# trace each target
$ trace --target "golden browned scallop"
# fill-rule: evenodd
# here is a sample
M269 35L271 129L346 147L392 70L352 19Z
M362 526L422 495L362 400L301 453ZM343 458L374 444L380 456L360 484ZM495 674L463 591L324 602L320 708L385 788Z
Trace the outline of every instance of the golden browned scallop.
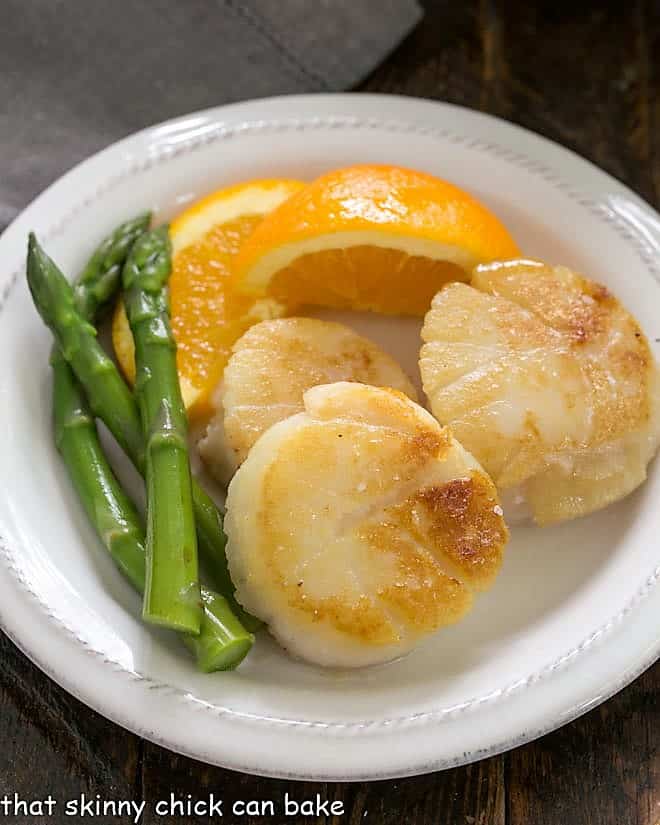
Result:
M437 294L423 326L420 366L424 388L435 416L475 455L498 486L507 510L523 506L541 526L587 514L623 497L644 481L648 464L658 448L660 429L660 377L646 339L634 319L607 289L563 267L523 260L480 266L474 270L471 285L451 284Z
M304 410L276 424L261 435L229 486L225 524L228 539L227 554L238 600L251 612L265 621L273 634L292 654L321 665L354 667L388 661L411 650L421 639L460 619L470 609L475 593L491 585L500 567L507 533L494 485L475 460L429 413L398 391L342 382L314 387L304 393Z
M276 422L303 410L303 392L316 385L344 381L353 381L398 389L416 400L416 391L399 365L374 344L342 324L306 318L286 318L266 321L254 326L236 342L215 401L217 410L199 446L202 458L217 479L226 484L262 433Z

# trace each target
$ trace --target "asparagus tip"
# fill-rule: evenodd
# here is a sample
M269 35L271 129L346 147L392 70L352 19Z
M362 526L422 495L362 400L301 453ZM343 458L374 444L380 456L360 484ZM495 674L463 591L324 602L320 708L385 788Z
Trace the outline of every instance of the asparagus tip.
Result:
M28 276L29 274L29 269L30 261L42 250L34 232L35 231L30 231L28 235L27 255L28 267Z

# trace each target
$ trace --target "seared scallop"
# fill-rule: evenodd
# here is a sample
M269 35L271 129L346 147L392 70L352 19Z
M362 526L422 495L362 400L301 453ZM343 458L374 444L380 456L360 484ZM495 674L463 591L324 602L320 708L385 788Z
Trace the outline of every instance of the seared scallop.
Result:
M316 385L344 381L352 381L398 389L415 400L416 393L408 378L396 362L371 342L341 324L305 318L286 318L266 321L254 326L236 342L215 401L217 411L199 445L200 453L205 463L219 481L226 483L246 457L250 449L262 433L276 422L303 410L303 392Z
M522 260L476 267L470 284L452 284L438 292L425 319L420 364L423 385L434 414L481 463L501 492L508 513L511 505L543 525L587 514L627 495L645 480L648 464L658 448L660 429L660 379L649 345L635 320L606 288L563 267Z
M424 638L462 618L470 608L475 594L491 585L501 565L507 533L494 485L472 456L430 414L399 391L341 382L312 388L303 395L303 411L273 425L256 442L229 486L225 527L228 537L227 554L238 601L267 624L271 632L293 655L321 665L353 667L388 661L411 650Z

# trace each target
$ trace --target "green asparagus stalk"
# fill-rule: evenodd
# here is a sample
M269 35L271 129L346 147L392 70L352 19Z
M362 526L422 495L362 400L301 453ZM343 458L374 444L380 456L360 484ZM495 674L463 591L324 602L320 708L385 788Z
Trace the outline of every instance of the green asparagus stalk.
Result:
M142 540L138 514L118 483L108 464L97 436L95 422L73 373L58 351L54 351L50 361L53 371L53 400L55 443L63 458L76 490L93 525L121 571L136 589L144 590L144 560L136 550Z
M80 499L91 522L117 565L137 591L143 594L145 585L145 560L144 537L139 515L119 484L107 461L99 440L94 420L79 384L65 360L55 351L51 360L54 378L54 418L56 443ZM242 627L231 611L229 603L223 597L202 588L203 612L199 636L193 637L183 633L182 638L195 656L198 668L204 673L235 668L248 653L255 638Z
M130 546L136 542L135 525L139 523L132 505L119 486L108 466L96 435L96 428L92 416L88 413L86 401L69 366L58 347L54 346L51 355L55 433L56 444L63 456L80 497L88 514L119 567L137 589L144 588L144 564L131 553ZM121 280L121 268L134 242L150 226L151 214L146 212L122 224L102 242L92 255L74 287L75 305L85 319L93 321L118 290ZM91 493L99 488L95 481L103 477L106 481L108 501L101 497L97 499Z
M94 421L81 388L59 349L55 347L52 354L55 432L57 444L79 496L94 527L120 569L138 591L143 593L145 576L144 539L141 523L133 505L123 491L107 462L99 440ZM98 247L74 287L76 308L88 320L93 321L115 295L120 283L122 266L133 243L149 225L151 215L146 213L121 225ZM208 672L236 667L245 656L253 644L253 637L236 621L227 600L202 587L204 610L199 638L183 637L195 655L199 669Z
M104 422L138 470L144 475L143 435L138 408L131 392L121 377L115 364L106 354L96 338L96 331L77 310L73 289L52 260L47 256L34 237L30 236L28 256L28 280L35 304L43 320L53 333L60 348L83 386L94 415ZM192 489L199 548L207 569L217 590L233 601L233 586L228 572L225 552L226 538L223 531L221 515L213 502L197 482L193 479ZM258 624L252 619L254 630Z
M51 356L53 375L53 403L55 442L72 479L75 488L89 518L115 562L134 587L141 592L144 588L144 560L139 551L142 539L142 530L137 512L117 481L106 459L97 435L95 422L79 385L68 365L56 349Z
M225 597L202 586L201 591L203 610L200 634L196 637L184 637L196 658L198 668L204 672L235 669L245 657L252 647L255 639L251 632L246 630L234 613L232 605Z
M104 421L126 453L137 461L138 466L142 466L143 442L138 412L130 392L121 378L114 364L98 343L96 330L77 309L74 290L54 264L37 243L35 236L30 234L27 269L28 281L35 305L44 320L54 334L56 342L63 356L72 367L82 385L88 390L87 395L93 414Z
M186 413L181 395L176 364L176 344L170 327L167 284L171 270L171 248L168 226L145 232L134 244L123 269L124 302L135 345L136 375L135 391L143 429L146 455L147 521L147 573L142 615L149 621L198 634L201 618L201 601L198 576L197 545L193 513Z

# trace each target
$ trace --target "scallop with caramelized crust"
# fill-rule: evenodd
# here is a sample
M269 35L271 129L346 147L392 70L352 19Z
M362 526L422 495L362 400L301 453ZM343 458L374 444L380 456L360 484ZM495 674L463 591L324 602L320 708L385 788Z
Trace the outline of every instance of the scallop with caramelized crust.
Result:
M293 654L321 665L354 667L388 661L411 650L421 639L458 620L471 608L474 594L490 586L500 568L507 532L493 483L470 454L431 415L400 392L353 383L343 382L313 387L304 394L304 411L275 424L260 437L230 483L225 523L228 559L239 602L269 625L272 634Z
M563 267L522 260L476 267L470 285L452 283L437 294L424 323L420 366L424 387L436 417L474 454L494 480L510 514L509 505L524 506L537 523L544 525L587 514L628 494L645 479L647 466L657 449L660 430L660 381L657 367L638 324L607 289Z
M237 466L244 461L250 449L262 433L274 423L303 410L303 392L316 385L341 381L352 381L397 389L416 400L416 391L399 365L374 344L341 324L306 318L292 317L283 319L265 321L254 326L236 342L221 385L215 399L217 413L209 423L206 434L199 446L201 456L215 477L222 483L228 482Z

